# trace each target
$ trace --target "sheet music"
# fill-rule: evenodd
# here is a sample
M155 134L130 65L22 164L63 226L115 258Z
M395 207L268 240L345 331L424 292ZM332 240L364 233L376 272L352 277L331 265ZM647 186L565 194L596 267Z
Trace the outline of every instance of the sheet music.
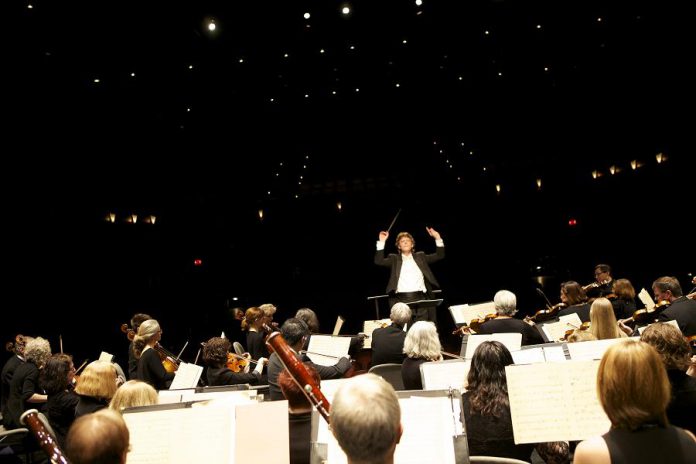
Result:
M181 362L175 374L175 376L169 388L170 390L179 389L195 388L198 384L201 374L202 376L203 367L198 365L182 362Z
M542 347L533 348L511 352L515 364L523 364L540 363L546 362L544 351Z
M564 350L563 346L549 346L547 347L543 347L546 362L565 362L567 359Z
M676 320L669 320L671 321L663 322L656 322L659 323L668 324L673 326L677 328L680 332L681 334L681 330ZM642 335L643 331L652 324L651 324L638 328L639 334Z
M475 318L484 318L486 315L496 313L494 302L491 301L483 303L471 305L467 304L450 306L449 309L455 323L459 325L464 324L469 325L471 320Z
M165 404L178 403L182 402L182 395L187 392L195 393L195 389L188 389L184 390L158 390L158 404Z
M648 310L652 310L654 308L655 304L654 300L645 288L642 288L638 295L639 300L643 303Z
M465 384L470 367L471 361L455 359L445 361L427 362L420 365L421 377L422 378L423 390L446 390L450 388L461 391Z
M100 354L98 361L105 361L110 363L113 362L114 355L110 354L106 352L102 351Z
M329 402L330 405L333 400L333 397L340 386L348 380L348 378L341 378L337 379L321 380L320 389L322 393L326 398Z
M557 342L564 338L565 338L565 331L577 328L581 326L582 322L576 312L565 316L560 316L558 322L543 324L542 329L550 341Z
M518 351L521 347L522 333L495 333L497 334L477 335L470 335L467 342L465 358L470 359L472 358L476 348L484 341L498 341L507 347L509 351Z
M226 401L233 404L247 404L253 402L252 398L256 396L257 392L256 390L224 391L198 393L194 390L186 390L183 395L182 393L181 402L211 400L219 400Z
M515 444L573 440L581 440L607 432L611 425L598 400L596 390L596 378L599 361L569 361L565 364L551 363L506 366L506 372Z
M339 315L337 318L332 335L337 336L335 335L339 335L340 331L345 320Z
M605 351L612 345L618 342L627 339L625 338L617 338L611 339L588 341L568 344L568 348L571 360L583 361L590 360L597 360L601 359ZM636 339L639 337L631 337Z
M348 355L351 337L336 337L328 335L321 335L313 334L310 339L309 345L307 349L307 356L315 363L320 365L329 366L335 365L340 357Z
M371 347L372 334L376 328L381 328L385 324L390 326L391 321L388 317L387 319L375 320L368 320L364 321L363 326L363 332L369 337L365 339L364 338L363 347L369 350Z
M156 410L122 414L130 432L130 451L127 457L128 464L188 464L194 462L203 462L211 464L233 464L235 440L229 438L235 436L234 412L232 408L208 406L206 407L173 409L169 410Z
M235 407L236 421L236 434L235 463L259 463L290 464L289 447L288 401L282 401L272 401L239 406ZM267 439L270 446L259 446L259 434L261 430L264 443Z
M425 462L448 464L454 464L455 460L453 440L454 428L452 417L452 409L449 397L414 397L399 399L403 429L403 435L395 450L394 464L421 464ZM327 463L332 464L347 464L346 456L329 430L325 421L320 421L318 442L328 444Z

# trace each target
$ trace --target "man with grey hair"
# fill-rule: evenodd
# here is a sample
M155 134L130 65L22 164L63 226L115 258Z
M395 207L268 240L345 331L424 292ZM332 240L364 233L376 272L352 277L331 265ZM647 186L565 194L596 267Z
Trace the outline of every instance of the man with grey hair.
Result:
M494 304L497 316L483 323L477 333L482 334L507 333L522 333L522 345L531 345L545 343L536 326L532 326L521 320L511 317L517 313L516 304L516 298L515 294L507 290L499 290L494 297Z
M349 464L367 463L376 464L393 464L394 452L402 434L401 414L398 398L392 386L380 377L373 374L366 374L351 378L339 388L333 399L331 410L331 429L337 441L347 457Z
M398 302L392 306L390 317L392 324L387 326L373 330L371 343L372 351L372 366L380 364L393 363L402 364L404 357L403 348L406 335L407 326L411 319L411 309L406 303Z

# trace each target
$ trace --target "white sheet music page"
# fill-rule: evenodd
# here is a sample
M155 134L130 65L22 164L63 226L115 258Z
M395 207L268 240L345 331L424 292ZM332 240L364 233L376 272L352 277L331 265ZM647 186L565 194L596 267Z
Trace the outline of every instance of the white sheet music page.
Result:
M470 335L467 341L467 344L465 356L466 359L471 359L476 348L485 341L498 341L507 347L509 351L518 351L521 347L522 333L495 333L497 334L475 335Z
M511 352L514 362L514 364L528 364L535 363L546 362L543 349L542 347L536 347L534 348L524 349L522 350Z
M547 347L543 347L546 362L565 362L567 359L564 350L563 346L549 346Z
M547 363L506 366L506 372L515 444L555 441L582 440L608 432L610 426L610 422L600 405L596 391L596 375L599 361L568 361L564 363Z
M336 337L329 335L321 335L313 334L310 339L309 345L307 349L307 356L316 364L327 366L335 365L340 357L348 355L351 337Z
M110 363L113 361L114 355L111 354L103 351L100 354L98 361L105 361Z
M627 338L617 338L611 339L589 341L573 343L568 343L568 348L571 360L583 361L588 360L597 360L601 359L605 351L612 345ZM631 337L636 339L639 337Z
M477 318L483 318L487 315L496 313L494 302L490 300L490 302L481 303L472 305L466 304L450 306L449 309L455 323L458 324L465 324L469 325L471 320Z
M420 365L421 375L423 382L423 390L446 390L452 388L460 391L463 389L471 364L470 360L463 360L456 359L444 361L427 362Z
M657 322L657 324L668 324L673 326L677 328L680 332L681 334L681 330L676 320L669 320L671 321L663 322ZM646 328L654 324L650 324L642 327L638 327L638 331L641 336L642 334Z
M189 363L181 362L175 374L175 376L169 388L170 390L179 389L186 389L195 388L198 384L201 375L204 367Z
M345 321L340 315L337 318L334 329L332 333L333 336L339 335L341 329Z
M380 328L384 325L390 325L392 320L388 319L374 320L368 320L364 321L363 326L363 332L369 337L364 340L363 345L364 349L370 349L371 347L372 334L376 328Z
M189 464L193 462L203 462L211 464L234 464L234 441L229 438L234 436L234 412L233 408L215 407L199 407L164 410L156 410L133 413L125 413L123 416L130 432L130 450L127 457L128 464Z
M555 342L562 340L565 336L565 331L581 327L582 322L576 312L571 314L559 317L559 322L547 323L542 326L542 329L545 333L548 339Z
M655 304L654 300L645 288L642 288L638 295L638 297L648 310L652 310L654 308Z
M289 464L290 460L289 451L289 438L288 405L287 400L279 401L257 402L246 405L239 405L235 408L236 418L236 432L235 463L260 463ZM259 431L263 431L263 442L273 445L267 446L259 446Z

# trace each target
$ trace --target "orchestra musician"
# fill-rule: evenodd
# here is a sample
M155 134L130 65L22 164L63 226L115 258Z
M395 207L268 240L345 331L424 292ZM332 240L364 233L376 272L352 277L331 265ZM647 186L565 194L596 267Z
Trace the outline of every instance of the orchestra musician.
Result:
M109 409L119 412L127 408L153 405L158 404L159 399L157 391L148 383L138 380L129 380L119 387L109 403Z
M132 338L128 348L128 379L137 379L137 373L138 359L135 355L133 348L133 343ZM139 328L142 323L146 320L153 319L150 315L143 313L137 313L133 315L130 321L130 328L133 332L133 335L137 334Z
M76 370L71 356L59 353L51 356L47 361L39 376L39 385L47 395L47 402L45 408L45 415L55 434L59 447L64 447L66 434L75 419L75 410L80 398L72 389L72 383Z
M588 298L580 284L574 281L566 281L561 284L560 298L563 303L567 305L567 306L559 311L558 317L576 313L582 322L590 322L590 304L588 304Z
M614 293L613 289L614 281L611 272L611 267L606 264L597 264L594 269L594 277L595 281L589 285L583 288L585 291L588 298L592 299L600 297L605 297Z
M401 364L404 360L405 356L404 351L404 342L407 334L406 329L411 320L411 309L406 303L398 302L392 306L390 314L391 324L374 330L372 334L371 347L372 351L371 366L388 363L394 363Z
M143 322L139 327L138 332L133 341L133 351L138 359L137 378L151 384L156 390L167 389L174 377L174 372L168 372L165 368L162 360L156 348L162 336L162 331L157 320L150 319Z
M305 464L310 462L311 438L311 419L313 407L298 383L294 381L287 369L283 369L278 376L278 382L283 395L288 400L289 428L290 464ZM320 386L320 375L310 363L304 363L305 368L317 386Z
M516 304L516 294L507 290L500 290L494 296L493 300L497 316L481 324L477 333L482 334L507 333L518 333L522 334L522 345L531 345L544 343L543 338L536 327L528 324L521 320L512 317L517 313Z
M257 361L255 369L250 372L248 362L246 365L246 369L236 373L227 366L230 356L231 343L228 338L213 337L204 344L203 351L203 360L208 366L206 375L209 386L245 384L257 385L263 383L264 378L262 374L265 358L261 358ZM238 359L233 356L233 359Z
M678 325L684 336L689 337L696 335L696 300L690 299L683 295L681 287L678 280L674 277L668 276L664 276L655 280L652 285L652 289L656 302L669 301L669 307L662 312L658 317L658 321L665 322L671 320L676 320Z
M102 409L107 408L118 387L118 378L116 369L113 363L105 361L92 361L84 370L81 375L77 386L74 391L80 397L75 409L75 417L79 417Z
M590 315L590 327L588 330L599 340L618 338L623 338L628 335L620 329L614 313L614 309L611 302L606 298L601 297L594 300L591 306Z
M281 327L280 332L290 348L299 360L303 362L312 362L305 354L298 354L303 347L307 338L310 334L308 326L305 322L295 318L290 318L285 321ZM284 367L278 355L274 352L269 358L267 371L269 387L270 399L272 401L280 400L284 399L278 383L278 376ZM321 379L330 379L341 378L352 367L347 355L338 359L337 364L330 366L324 366L312 363L313 366L319 373Z
M10 414L7 410L7 401L9 394L11 380L17 367L21 364L25 362L24 355L24 350L26 343L32 339L32 337L27 337L20 334L17 334L14 341L6 343L6 350L11 352L14 354L4 363L1 374L0 395L0 410L2 413L3 417Z
M130 445L130 436L129 431L121 414L108 408L77 419L69 431L66 441L66 454L71 464L91 464L95 463L106 464L125 464Z
M614 313L617 319L623 319L631 317L636 310L636 300L635 302L636 293L634 288L630 281L622 278L613 281L613 299L611 294L606 296L611 302L614 309Z
M409 330L404 341L404 352L406 357L403 362L401 372L405 390L423 390L420 372L420 365L426 362L442 360L442 349L437 330L433 322L427 321L416 321Z
M40 336L27 342L24 351L25 362L18 365L10 382L9 392L6 407L8 415L3 414L3 423L6 429L13 429L21 427L20 418L23 412L31 408L36 403L46 403L47 395L43 394L39 387L39 373L51 356L51 348L49 342Z
M247 331L246 340L246 347L247 351L253 359L266 358L270 357L264 341L265 337L263 327L268 319L263 309L255 307L251 307L246 310L244 318L241 324L242 330Z

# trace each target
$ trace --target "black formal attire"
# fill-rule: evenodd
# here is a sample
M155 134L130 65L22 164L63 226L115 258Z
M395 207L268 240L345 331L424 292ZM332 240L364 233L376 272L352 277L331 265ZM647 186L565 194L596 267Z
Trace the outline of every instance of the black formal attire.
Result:
M404 361L405 355L403 351L404 342L406 337L406 333L401 326L393 323L387 327L375 329L372 334L371 346L372 350L372 356L371 365L373 366L381 364L392 363L400 364Z
M251 356L252 359L257 360L263 357L267 359L269 358L269 353L267 348L265 344L265 335L262 333L254 331L248 331L246 337L247 351Z
M1 383L0 410L4 417L7 413L7 404L10 388L10 383L16 369L20 364L25 363L23 359L16 355L12 355L3 366L1 376Z
M631 317L636 310L636 305L635 301L629 301L617 298L612 300L611 299L611 303L615 314L616 319L625 319Z
M444 258L445 254L445 250L444 246L436 246L436 252L431 254L427 254L423 252L413 252L412 256L416 264L422 273L426 290L425 292L408 292L398 293L397 290L403 262L403 257L401 253L397 254L390 254L385 257L384 249L376 251L374 262L377 265L390 268L390 277L386 289L386 293L390 295L389 302L390 307L399 302L409 303L421 300L428 300L433 299L432 290L441 288L429 265ZM436 306L430 307L422 307L412 308L413 321L424 320L436 322Z
M430 362L430 360L423 358L416 358L406 357L403 362L401 370L402 378L405 390L423 390L421 375L420 374L420 365L426 362Z
M69 429L76 417L75 411L80 397L72 391L65 390L54 394L48 395L45 411L49 423L54 431L60 447L64 446L65 438Z
M100 410L108 407L110 400L105 398L100 398L77 394L79 399L75 407L75 418L77 418L87 414L93 413Z
M577 312L579 319L580 317L581 322L590 322L590 313L591 305L588 303L581 303L574 305L570 306L559 311L558 316L563 316L572 314Z
M635 431L620 429L612 429L602 436L606 443L610 454L611 464L693 464L696 460L696 442L682 429L672 426L663 427L656 425L646 425Z
M471 412L470 393L466 392L462 397L466 428L470 455L494 456L517 459L531 463L531 456L536 444L525 444L515 445L514 440L510 409L506 407L500 417L489 415L482 415Z
M530 325L521 320L512 318L497 318L484 322L477 333L482 334L507 333L518 333L522 334L522 340L521 344L524 346L544 343L543 338L536 327Z
M25 362L18 365L10 382L10 388L6 407L7 411L7 416L3 415L3 424L8 429L12 429L22 427L19 420L22 413L28 409L37 407L37 403L28 403L27 400L35 394L41 394L38 386L39 370L33 362Z
M137 374L137 378L150 384L157 390L168 389L175 375L174 373L167 372L163 365L158 353L153 349L145 349L142 353L138 363Z
M312 412L304 413L289 413L289 430L290 464L310 464L311 436L311 422Z
M696 300L692 300L683 296L674 300L667 309L666 309L658 316L658 320L662 322L672 320L676 320L678 325L684 336L688 337L696 334Z
M600 285L596 287L589 288L586 292L587 298L595 299L601 297L605 297L609 295L613 294L613 289L614 281L613 279L608 282Z
M667 416L670 424L687 429L696 435L696 378L689 376L684 372L674 369L670 369L667 371L672 389L671 400L667 409Z
M268 379L270 400L273 401L285 399L278 383L278 376L284 367L278 355L275 352L271 354L267 367L267 373ZM338 363L332 366L324 366L312 363L312 365L317 371L321 379L332 379L341 378L351 368L351 363L347 358L343 357L339 359ZM311 362L310 358L304 355L294 354L302 362Z
M128 379L131 380L138 379L137 374L138 363L138 359L135 355L133 348L133 342L130 342L128 349Z
M246 384L257 385L261 383L262 375L254 371L251 371L247 373L241 372L237 373L232 371L226 367L217 368L208 366L206 374L209 386L218 386L227 385Z

